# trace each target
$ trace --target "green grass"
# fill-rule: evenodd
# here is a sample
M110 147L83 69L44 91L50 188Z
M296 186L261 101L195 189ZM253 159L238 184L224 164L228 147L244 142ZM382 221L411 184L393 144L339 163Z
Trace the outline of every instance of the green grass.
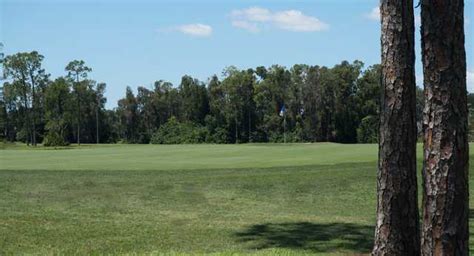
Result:
M19 146L15 146L8 150L0 151L0 170L58 170L62 171L71 170L178 170L205 169L250 168L285 167L343 163L361 163L374 160L377 148L373 145L350 145L342 146L335 144L324 143L326 144L255 144L233 145L99 145L89 145L58 150L53 150L41 147L34 150Z
M65 150L31 149L16 145L0 152L0 254L141 254L172 255L191 254L242 255L253 253L257 255L343 254L367 254L371 250L375 217L377 145L299 144L280 145L276 144L255 144L251 145L186 145L176 146L120 145L83 146Z

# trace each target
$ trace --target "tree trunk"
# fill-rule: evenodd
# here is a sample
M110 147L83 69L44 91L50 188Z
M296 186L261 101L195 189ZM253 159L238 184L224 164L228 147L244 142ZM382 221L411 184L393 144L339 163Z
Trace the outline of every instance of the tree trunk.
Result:
M35 85L33 76L31 75L32 93L32 104L31 108L32 114L32 144L33 146L37 146L36 137L36 120L35 101Z
M379 168L377 180L377 219L373 255L419 255L420 251L419 219L417 199L416 156L416 123L415 119L416 101L416 91L414 65L415 56L414 49L414 23L413 4L412 0L405 1L393 0L382 0L380 6L382 30L381 42L382 46L382 99L380 125L379 156Z
M77 126L77 144L80 145L80 131L81 119L80 115L81 117L81 106L79 96L78 97L78 110L77 123L78 121Z
M96 113L96 144L99 144L99 105L100 103L98 98L97 102Z
M249 108L248 113L248 143L251 143L252 142L251 135L251 112Z
M422 255L469 255L468 243L469 233L468 227L469 213L468 190L468 118L466 80L466 57L464 45L464 20L463 13L464 5L463 0L421 0L421 10L422 28L421 32L425 95L425 102L423 126L424 132L423 205Z

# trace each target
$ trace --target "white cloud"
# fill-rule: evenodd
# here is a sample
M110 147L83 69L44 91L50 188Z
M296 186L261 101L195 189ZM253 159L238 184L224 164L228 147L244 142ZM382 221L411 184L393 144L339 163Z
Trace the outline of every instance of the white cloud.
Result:
M255 33L259 32L260 30L257 25L257 24L247 21L243 20L236 20L232 21L232 26L250 31L250 32Z
M380 10L379 6L375 7L370 11L372 12L365 14L366 18L376 21L380 21Z
M253 7L245 9L231 11L232 26L247 30L254 33L259 32L262 25L268 24L284 30L299 32L312 32L325 30L329 28L329 25L312 16L308 16L297 10L289 10L274 12L270 11L270 10L258 7Z
M328 28L328 25L322 22L318 19L314 17L304 15L302 12L294 10L287 10L289 11L277 12L274 16L274 20L278 27L288 30L295 31L304 31L308 32L313 31L320 31Z
M272 14L270 10L258 7L250 7L250 8L239 10L235 10L231 12L231 16L234 18L238 19L251 21L256 22L265 22L271 20L271 18Z
M178 31L192 36L203 37L207 37L211 35L213 30L211 26L203 24L197 23L193 24L187 24L174 27L172 30Z
M467 82L467 89L469 92L473 92L474 94L474 69L472 70L467 70L466 76Z

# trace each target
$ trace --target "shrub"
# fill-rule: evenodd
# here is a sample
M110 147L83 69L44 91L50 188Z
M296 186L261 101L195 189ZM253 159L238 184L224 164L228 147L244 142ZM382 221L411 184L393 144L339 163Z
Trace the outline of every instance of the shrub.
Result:
M171 117L168 122L161 126L152 136L151 140L151 144L191 144L204 143L209 136L208 130L204 127L195 125L189 122L181 123L174 117Z
M367 116L362 119L358 129L357 130L357 138L359 143L377 143L378 141L378 119L376 116L370 115L368 116Z
M47 134L43 141L43 145L47 147L61 146L65 146L69 145L69 142L65 140L64 135L65 125L65 121L63 120L50 120L46 125Z
M56 132L50 132L52 131L48 132L43 142L43 145L47 147L62 146L68 146L69 144L70 143L66 141L63 136Z

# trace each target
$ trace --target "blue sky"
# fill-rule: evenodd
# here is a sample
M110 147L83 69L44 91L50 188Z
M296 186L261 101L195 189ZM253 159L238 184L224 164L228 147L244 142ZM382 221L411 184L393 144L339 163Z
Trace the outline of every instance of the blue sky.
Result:
M154 81L162 79L178 85L182 75L190 75L204 81L214 74L220 75L225 67L232 65L242 68L279 64L289 67L298 63L332 66L343 60L361 60L368 66L380 62L380 27L376 11L378 0L302 0L298 1L282 0L263 1L243 0L238 1L212 0L201 1L169 0L116 0L68 0L0 0L0 41L4 43L5 54L36 50L45 56L44 67L53 77L65 75L64 67L71 60L82 59L92 68L91 79L107 83L108 108L116 107L116 101L124 95L125 87L145 86L151 88ZM465 0L467 60L468 64L469 90L474 91L473 27L474 17L474 0ZM422 80L419 55L417 61L417 79ZM419 30L416 35L419 40Z

